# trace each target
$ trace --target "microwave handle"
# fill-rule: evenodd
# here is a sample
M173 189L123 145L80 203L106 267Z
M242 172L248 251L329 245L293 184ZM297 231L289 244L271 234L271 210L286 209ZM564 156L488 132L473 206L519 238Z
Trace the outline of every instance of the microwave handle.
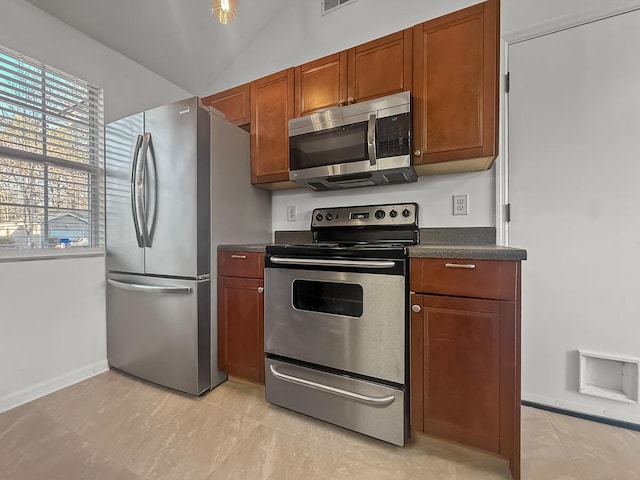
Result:
M368 124L368 131L367 142L369 158L370 162L370 166L375 167L377 162L376 153L376 138L375 134L376 120L376 114L372 113L369 117Z

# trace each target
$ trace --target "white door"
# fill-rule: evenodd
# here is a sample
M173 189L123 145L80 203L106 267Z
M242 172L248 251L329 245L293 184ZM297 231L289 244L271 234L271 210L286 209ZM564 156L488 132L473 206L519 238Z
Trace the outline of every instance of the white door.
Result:
M522 399L640 424L640 406L578 394L578 349L630 357L640 357L640 164L640 10L511 45L508 49L511 90L509 94L509 194L512 207L512 220L509 226L509 244L528 249L528 259L523 265L522 324ZM619 374L604 365L598 382L610 382L612 391L618 388Z

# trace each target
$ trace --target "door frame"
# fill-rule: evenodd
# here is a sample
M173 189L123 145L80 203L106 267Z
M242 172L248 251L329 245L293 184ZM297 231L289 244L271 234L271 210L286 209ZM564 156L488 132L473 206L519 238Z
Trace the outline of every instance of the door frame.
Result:
M502 154L498 156L495 164L496 172L496 244L509 246L509 222L507 216L507 206L510 202L509 193L509 96L506 90L506 75L509 71L509 47L515 44L583 25L630 12L640 10L640 0L619 0L612 5L576 12L574 14L562 16L524 29L505 33L501 38L500 45L502 62L500 80L500 95L503 100L500 114L500 143Z

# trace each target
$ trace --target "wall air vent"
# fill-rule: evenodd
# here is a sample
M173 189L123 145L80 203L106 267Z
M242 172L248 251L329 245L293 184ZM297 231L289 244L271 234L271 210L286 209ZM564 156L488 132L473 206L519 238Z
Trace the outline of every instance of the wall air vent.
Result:
M347 4L355 3L358 0L322 0L322 15L329 13Z

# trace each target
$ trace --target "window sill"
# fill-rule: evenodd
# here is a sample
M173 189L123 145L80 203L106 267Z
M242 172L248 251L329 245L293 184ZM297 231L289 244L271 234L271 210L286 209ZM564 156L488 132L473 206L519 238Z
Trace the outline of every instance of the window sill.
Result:
M106 256L104 248L72 248L70 249L40 249L26 250L4 251L0 251L0 263L13 262L62 259L67 258L100 257Z

